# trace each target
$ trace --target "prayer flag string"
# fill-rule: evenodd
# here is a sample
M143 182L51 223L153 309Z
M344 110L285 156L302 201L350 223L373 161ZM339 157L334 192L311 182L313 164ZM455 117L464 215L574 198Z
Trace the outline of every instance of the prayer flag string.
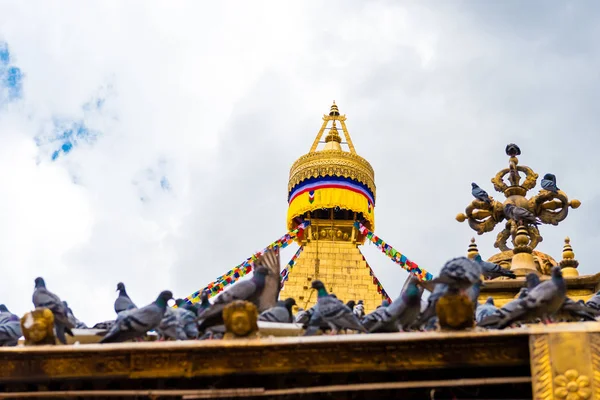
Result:
M418 277L422 281L428 281L433 279L433 275L417 265L417 264L411 261L404 255L399 252L380 238L376 236L373 232L368 230L363 224L358 221L354 223L355 228L359 230L362 235L363 235L374 244L393 261L399 265L404 269Z
M277 249L283 249L293 242L296 237L301 237L305 228L310 225L310 221L303 221L298 225L296 229L290 231L277 240L270 244L262 250L254 254L243 262L215 280L203 288L197 291L184 299L189 303L197 303L200 299L200 295L205 291L209 293L209 298L215 296L224 290L226 286L233 284L253 270L254 263L261 255L267 251ZM291 260L295 262L295 258Z
M284 285L288 278L291 271L296 263L297 258L299 257L302 252L304 248L305 247L300 247L298 250L291 259L286 266L281 272L280 274L281 278L281 289L283 289Z

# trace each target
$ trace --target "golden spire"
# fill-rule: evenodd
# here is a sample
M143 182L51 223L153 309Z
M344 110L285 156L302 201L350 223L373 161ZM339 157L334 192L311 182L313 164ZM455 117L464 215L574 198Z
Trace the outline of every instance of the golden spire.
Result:
M341 145L341 138L338 132L335 119L331 128L328 134L325 139L326 144L323 150L335 150L342 151Z
M575 255L570 242L570 237L565 237L562 255L563 259L561 260L559 264L561 267L564 276L579 276L577 269L579 262L575 259Z
M468 253L467 255L469 259L473 259L479 254L477 245L475 239L476 238L471 238L471 242L468 247Z
M338 150L342 151L341 145L342 139L337 129L336 122L339 122L350 153L356 154L354 146L345 124L346 116L340 114L339 109L334 100L329 113L330 114L323 115L323 124L317 135L309 152L309 153L313 153L317 151L317 147L330 121L333 122L329 133L325 139L326 144L323 150Z
M514 241L514 246L513 253L514 253L511 264L511 270L518 276L524 276L531 272L536 272L537 270L533 254L533 250L531 245L532 241L528 230L524 225L520 225L517 229L516 235Z

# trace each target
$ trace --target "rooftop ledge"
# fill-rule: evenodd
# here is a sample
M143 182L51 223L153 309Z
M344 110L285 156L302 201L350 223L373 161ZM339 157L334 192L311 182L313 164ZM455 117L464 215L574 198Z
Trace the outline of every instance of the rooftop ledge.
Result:
M49 378L158 378L216 376L235 373L264 374L284 374L293 372L314 373L338 373L376 371L440 369L451 367L500 367L529 365L529 336L557 332L600 332L600 322L583 322L525 326L520 328L501 330L479 330L452 332L419 332L301 337L297 336L226 340L65 345L49 346L19 346L11 348L0 348L0 382L28 381Z

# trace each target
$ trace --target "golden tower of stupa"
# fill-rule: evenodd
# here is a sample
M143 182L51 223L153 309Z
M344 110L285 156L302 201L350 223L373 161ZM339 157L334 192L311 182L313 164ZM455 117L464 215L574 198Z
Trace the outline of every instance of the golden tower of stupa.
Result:
M371 311L381 304L383 297L377 290L376 280L358 246L364 243L365 238L354 226L354 221L359 220L370 230L374 229L375 186L373 169L367 160L357 154L346 126L346 116L341 115L335 101L328 114L323 116L323 123L309 152L298 159L291 167L288 188L288 205L287 221L288 229L294 229L300 219L309 220L311 224L298 240L303 249L280 294L280 298L294 297L299 307L308 308L316 303L316 293L311 288L311 281L317 279L323 281L328 291L335 294L342 301L363 300L366 313ZM323 148L318 150L319 144L326 131ZM347 151L342 148L342 144L347 145ZM342 131L344 143L338 129Z

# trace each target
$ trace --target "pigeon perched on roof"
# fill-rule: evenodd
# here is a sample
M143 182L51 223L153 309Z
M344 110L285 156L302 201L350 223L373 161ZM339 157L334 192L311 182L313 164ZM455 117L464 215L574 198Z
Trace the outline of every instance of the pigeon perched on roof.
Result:
M258 320L261 321L273 322L286 323L293 323L293 314L292 309L294 305L296 305L295 299L291 298L287 298L287 299L277 302L276 306L266 310L259 315Z
M200 302L198 306L197 307L197 316L200 317L204 312L210 308L211 304L209 300L209 295L208 291L203 291L200 296Z
M448 261L442 268L437 278L430 281L430 283L437 284L444 284L448 285L448 290L451 292L463 291L469 288L474 284L481 281L480 277L482 274L482 268L480 264L466 257L457 257Z
M314 311L312 307L308 310L304 310L303 308L299 308L294 318L294 322L300 324L305 324L309 321L313 311Z
M505 151L508 156L512 157L517 156L521 154L521 150L520 149L516 144L512 143L511 143L507 145Z
M388 307L390 304L388 300L383 300L381 304L375 309L378 309L384 307Z
M160 324L167 308L168 301L172 299L173 295L171 291L162 291L156 299L156 300L144 307L122 311L118 316L114 326L110 330L102 339L99 343L107 343L122 342L133 339L143 337L148 331L156 329Z
M480 201L490 204L492 201L487 192L480 187L474 182L472 182L472 192L471 192L474 198Z
M516 275L510 270L503 268L499 265L483 260L480 254L476 254L473 260L481 265L483 276L487 279L494 279L500 277L507 277L511 279L516 279Z
M503 307L499 308L490 315L483 318L476 324L481 327L492 328L498 328L498 324L501 322L517 308L520 302L520 300L526 297L528 293L528 288L521 288L517 298L505 304Z
M364 317L365 313L364 308L364 304L363 300L359 300L357 304L354 306L353 311L354 315L356 315L358 319L360 319Z
M159 336L159 340L186 340L187 338L183 330L183 327L180 323L177 310L170 307L166 307L165 312L156 330Z
M215 299L213 303L207 310L202 313L199 323L199 328L201 331L210 326L223 324L222 312L225 307L232 302L238 300L245 300L257 305L261 294L265 286L266 277L270 273L268 268L263 266L259 266L254 269L252 279L237 282L219 295Z
M556 177L554 174L548 173L547 174L546 173L541 181L541 185L543 189L556 193L560 190L557 186L556 181Z
M539 277L536 273L530 273L528 274L527 274L525 279L526 281L526 286L528 290L529 291L538 286L541 281Z
M559 321L595 321L597 316L598 312L592 308L586 305L583 300L575 301L567 297L566 297L561 307L557 313L556 318Z
M586 303L587 306L597 311L600 311L600 291L599 291L591 297Z
M68 317L68 310L58 296L47 289L43 278L39 277L35 279L35 289L32 298L33 303L36 308L47 308L51 310L54 315L54 323L56 332L56 336L61 343L66 344L66 334L73 336L71 329L75 327Z
M551 279L543 282L532 289L524 298L519 300L517 307L506 316L498 325L500 329L514 322L529 321L539 317L546 321L558 311L559 311L566 297L566 284L563 278L561 270L559 266L554 266L551 271Z
M519 224L528 223L536 226L542 223L540 219L527 209L517 206L513 204L506 204L504 207L504 214L507 219L515 221Z
M499 309L495 306L493 297L489 296L486 301L486 302L482 304L478 304L475 313L476 322L477 324L481 323L483 319L493 314Z
M198 312L198 308L196 304L192 304L192 303L184 299L179 298L174 301L178 309L179 308L185 309L191 312L196 316L197 316Z
M87 325L75 317L73 312L66 301L63 301L64 306L67 308L67 314L68 318L77 330L78 329L88 329Z
M396 332L401 329L408 330L416 321L420 313L422 292L416 283L418 278L412 277L408 285L396 300L389 306L379 308L364 317L362 321L363 326L370 332Z
M115 313L119 314L120 312L134 308L138 308L131 299L127 293L124 283L120 282L117 285L117 290L119 293L117 298L114 303L114 307Z
M311 321L317 318L315 315L316 312L321 319L331 327L333 335L340 329L349 329L367 333L365 329L361 324L360 321L354 313L342 302L328 295L327 291L322 281L318 280L314 280L311 285L313 289L317 289L317 303L315 306L315 312L311 318ZM359 299L359 305L361 302Z
M179 326L182 328L186 338L190 340L197 339L199 334L196 317L196 313L192 311L185 308L178 308L174 310L178 313Z
M12 346L16 346L20 337L22 336L20 321L19 317L16 315L11 313L4 304L0 304L0 346L7 347Z

